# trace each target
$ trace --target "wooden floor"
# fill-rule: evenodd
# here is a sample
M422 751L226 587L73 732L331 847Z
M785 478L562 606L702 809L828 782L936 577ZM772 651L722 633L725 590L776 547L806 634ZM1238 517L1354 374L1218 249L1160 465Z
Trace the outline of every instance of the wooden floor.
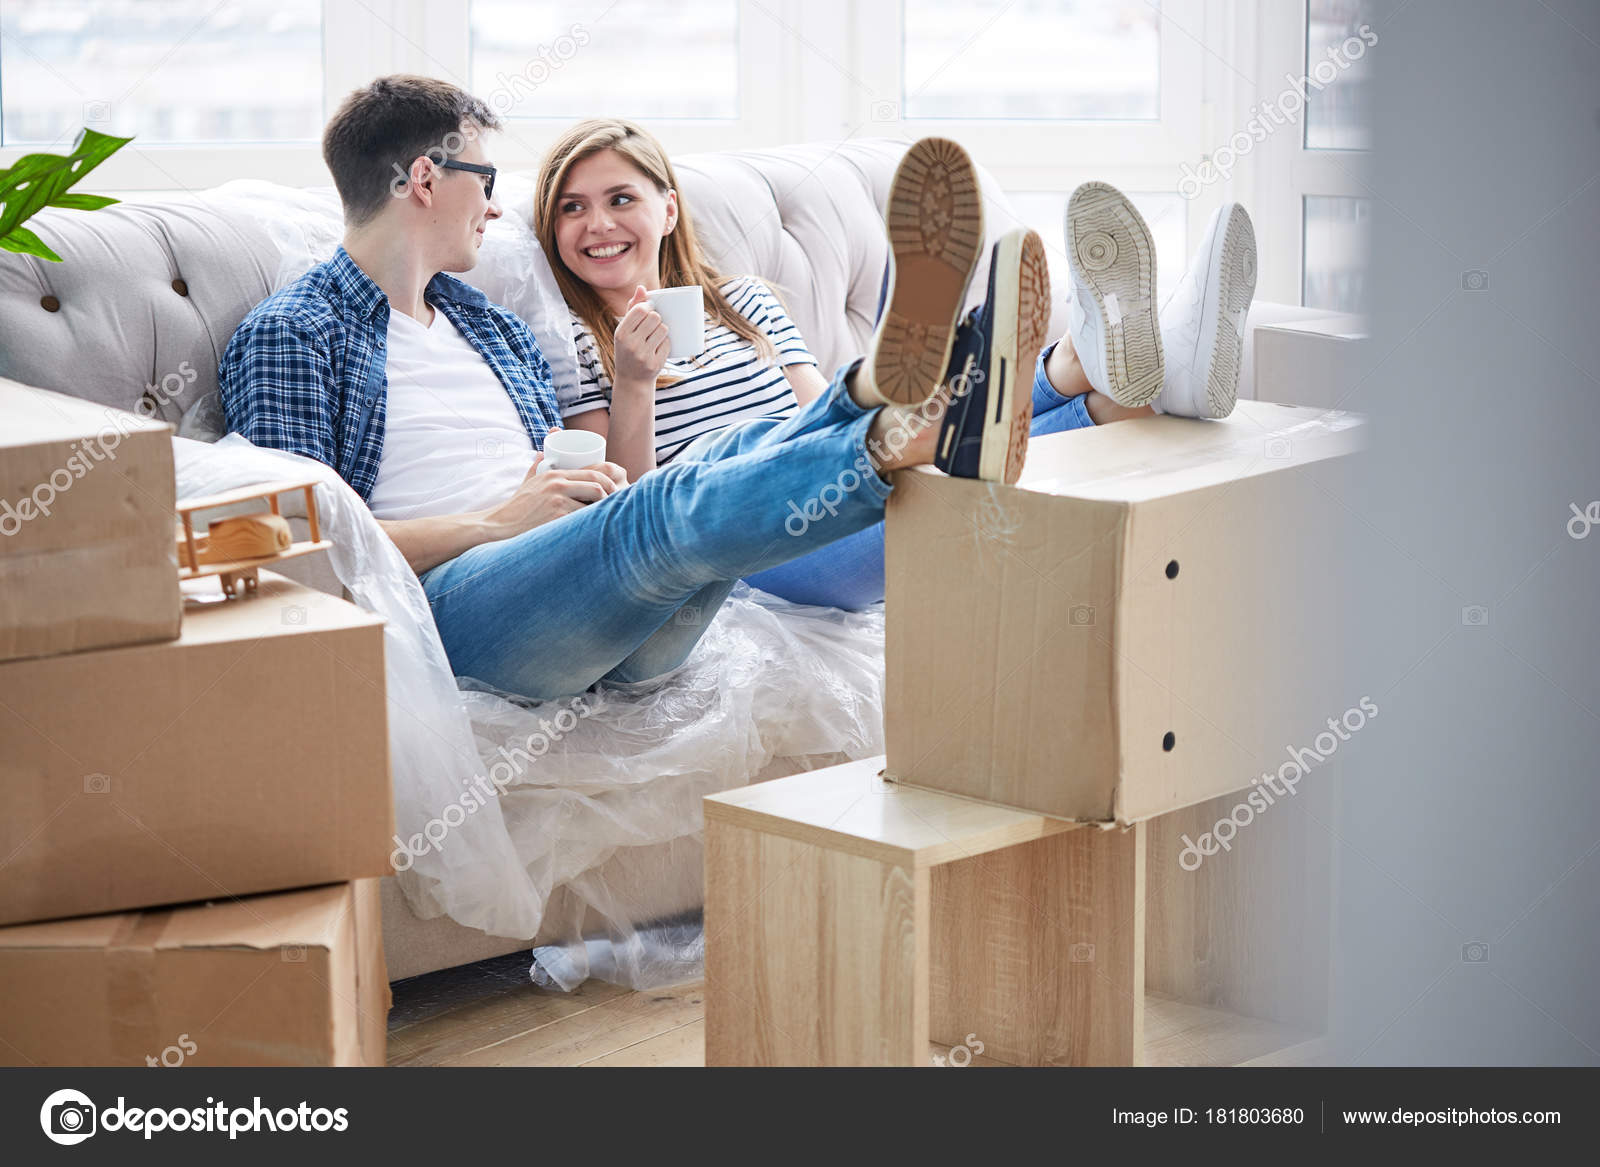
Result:
M528 979L529 958L525 953L397 982L389 1025L389 1064L397 1066L704 1066L704 1000L702 982L647 992L633 992L593 980L571 995L538 988ZM1146 1061L1151 1065L1251 1064L1256 1065L1312 1064L1318 1060L1320 1044L1271 1023L1150 996L1146 1005ZM946 1051L930 1046L930 1066ZM973 1065L997 1064L980 1057Z

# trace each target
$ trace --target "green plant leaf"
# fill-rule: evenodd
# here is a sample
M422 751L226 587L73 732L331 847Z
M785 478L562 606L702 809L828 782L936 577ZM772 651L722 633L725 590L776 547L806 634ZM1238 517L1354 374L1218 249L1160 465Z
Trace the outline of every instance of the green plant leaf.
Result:
M104 196L67 195L67 190L132 139L115 137L86 129L79 136L70 155L33 154L24 156L8 169L0 171L0 239L7 238L34 214L47 206L67 206L73 209L95 209L79 204L59 202L64 198L72 200L92 199ZM30 248L29 254L39 254Z
M4 236L0 236L0 249L15 252L34 255L55 262L61 262L61 257L46 245L36 234L24 227L17 226Z
M86 211L98 209L120 202L120 200L109 196L68 193L60 196L51 202L50 206L57 208L82 210Z

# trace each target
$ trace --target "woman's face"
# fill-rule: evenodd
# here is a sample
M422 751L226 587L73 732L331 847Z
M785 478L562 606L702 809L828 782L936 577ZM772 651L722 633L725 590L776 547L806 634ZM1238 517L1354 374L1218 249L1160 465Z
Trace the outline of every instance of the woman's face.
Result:
M571 167L556 202L556 240L559 256L573 274L611 300L626 300L639 284L652 291L659 287L659 253L662 239L675 225L677 217L676 192L661 193L643 172L616 151L607 149L583 159Z

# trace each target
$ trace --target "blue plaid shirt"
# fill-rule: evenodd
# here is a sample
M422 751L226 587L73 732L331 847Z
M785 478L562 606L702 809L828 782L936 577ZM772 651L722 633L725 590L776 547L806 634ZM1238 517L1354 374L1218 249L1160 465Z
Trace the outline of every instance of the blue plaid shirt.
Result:
M219 389L228 427L256 444L307 456L334 468L367 502L377 479L383 446L386 414L386 347L390 308L387 297L340 246L335 256L260 303L247 315L228 344L219 369ZM487 362L506 389L536 449L542 449L545 435L560 422L550 369L530 329L512 312L489 301L481 292L441 272L430 281L423 295L429 304L443 312Z

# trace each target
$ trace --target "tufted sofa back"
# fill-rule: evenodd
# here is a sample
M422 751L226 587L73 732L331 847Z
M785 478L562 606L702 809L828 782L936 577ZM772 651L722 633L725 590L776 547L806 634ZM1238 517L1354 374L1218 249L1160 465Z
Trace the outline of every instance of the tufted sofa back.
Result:
M288 277L282 226L259 212L262 191L278 194L277 208L325 220L311 249L330 251L337 238L337 209L330 192L297 192L255 184L256 201L219 198L215 191L118 204L96 212L45 211L29 223L64 259L58 264L0 251L0 375L131 411L148 398L144 412L175 424L191 404L216 389L219 358L244 314ZM877 139L683 156L675 161L685 200L712 262L727 274L757 274L777 286L825 373L859 353L871 331L887 252L881 217L890 181L906 143ZM514 233L497 241L501 247L531 248L532 175L508 175L505 211ZM513 289L493 286L493 277L476 271L464 277L520 312ZM991 237L1015 222L1007 213L988 215ZM997 186L985 175L986 193L997 211L1005 206ZM981 295L981 270L973 294Z

